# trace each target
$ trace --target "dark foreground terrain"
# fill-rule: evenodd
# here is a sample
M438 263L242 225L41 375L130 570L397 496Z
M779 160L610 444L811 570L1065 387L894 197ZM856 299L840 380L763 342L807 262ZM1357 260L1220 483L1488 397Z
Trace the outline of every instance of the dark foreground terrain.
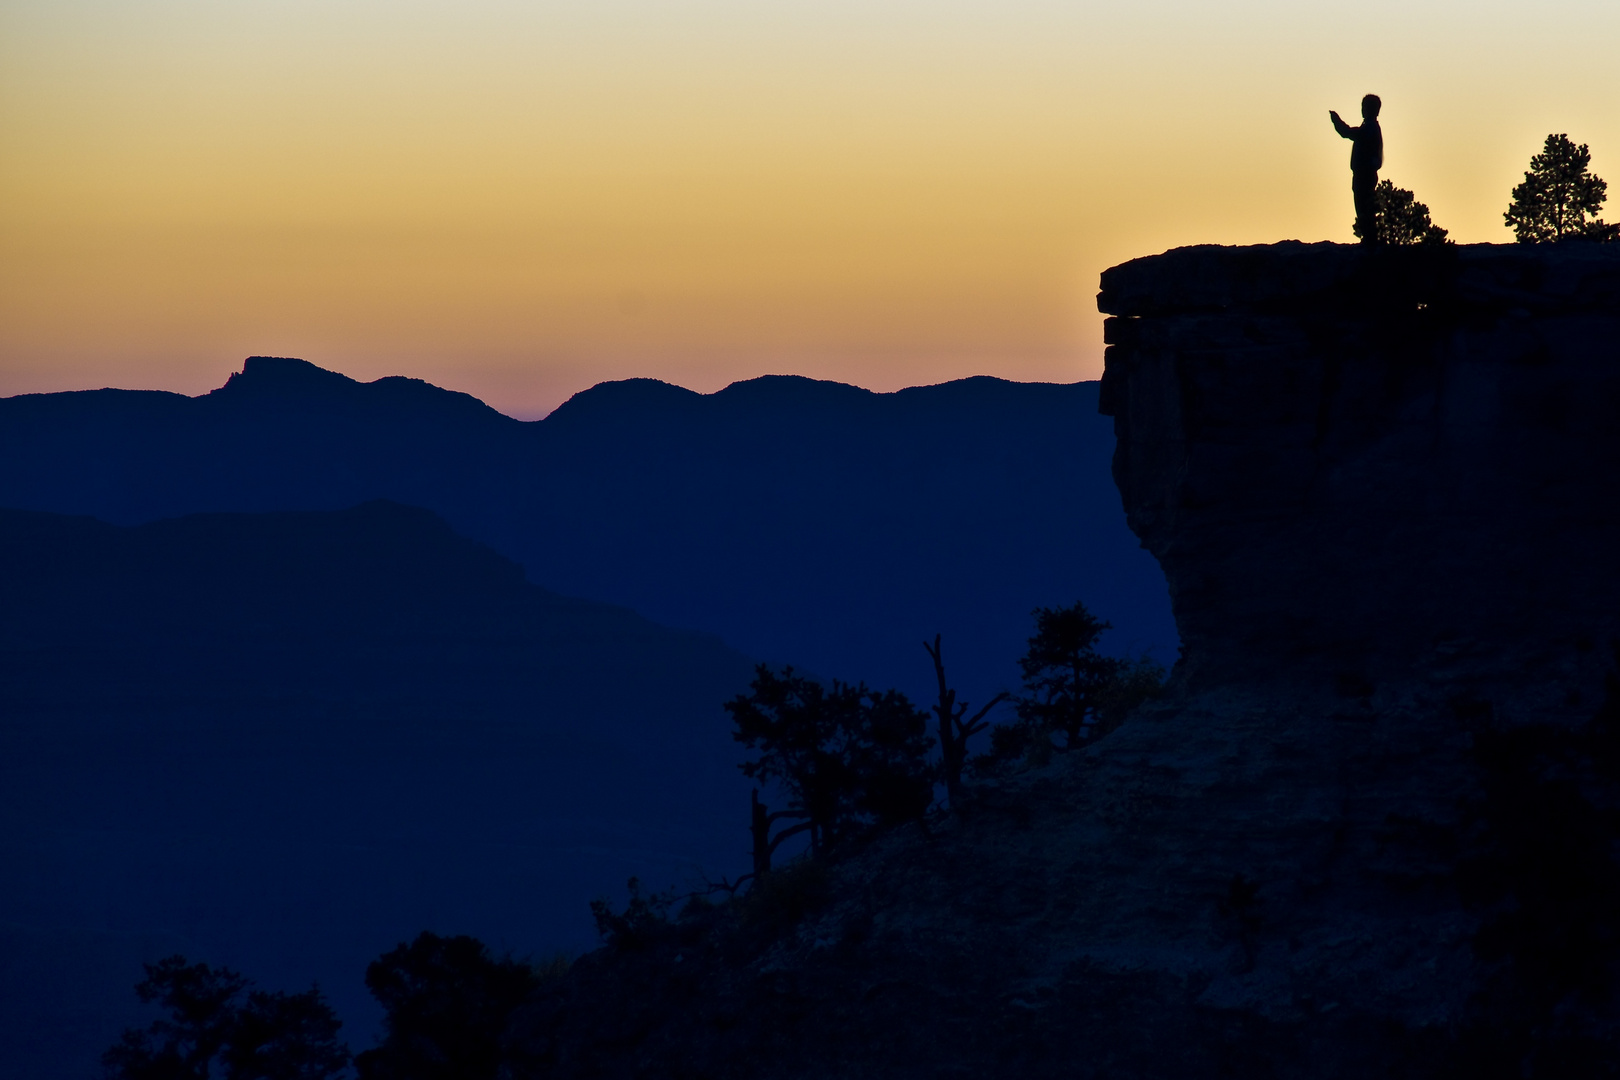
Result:
M1116 422L1115 472L1132 527L1165 568L1185 650L1169 692L1092 746L976 784L959 810L775 872L747 899L619 924L608 944L544 986L508 1027L506 1075L517 1077L1584 1077L1620 1075L1620 572L1620 250L1592 245L1364 252L1331 244L1183 249L1109 270L1099 302L1112 315L1102 407Z

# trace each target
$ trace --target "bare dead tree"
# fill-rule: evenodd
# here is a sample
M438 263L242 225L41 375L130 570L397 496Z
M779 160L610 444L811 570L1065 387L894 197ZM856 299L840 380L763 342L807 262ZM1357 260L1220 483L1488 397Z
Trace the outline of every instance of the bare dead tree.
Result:
M940 700L931 708L937 719L937 728L942 757L942 770L952 810L959 809L962 791L961 775L967 754L967 743L971 737L989 726L987 716L994 707L1011 696L1005 690L995 696L969 719L965 719L969 703L956 703L956 690L949 688L942 658L941 636L937 633L933 643L922 643L934 662Z
M769 811L768 806L760 800L757 787L751 793L752 871L732 880L724 876L717 882L704 878L704 888L674 898L678 900L709 896L722 891L732 897L746 883L753 882L755 886L770 872L773 853L786 839L810 830L812 826L808 812L801 810ZM772 838L771 829L778 821L800 819L800 823L785 829Z
M809 813L802 810L787 810L771 812L759 798L758 788L751 792L751 822L753 871L751 875L756 881L770 871L772 856L781 843L790 837L810 830L812 826ZM777 821L800 818L800 823L783 830L773 837L770 829Z

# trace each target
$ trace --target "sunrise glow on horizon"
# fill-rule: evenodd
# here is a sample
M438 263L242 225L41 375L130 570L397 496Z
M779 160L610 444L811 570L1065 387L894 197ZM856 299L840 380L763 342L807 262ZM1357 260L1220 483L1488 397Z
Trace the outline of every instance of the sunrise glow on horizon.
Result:
M1384 2L1332 10L1278 2L1057 3L1050 0L854 3L843 0L595 0L591 3L124 0L0 1L0 395L109 386L207 392L254 354L298 356L359 379L404 374L477 395L507 413L532 419L599 380L651 376L706 392L763 373L795 373L887 390L978 374L1051 382L1097 377L1102 359L1096 276L1109 265L1183 244L1352 239L1347 144L1332 133L1327 110L1353 118L1363 92L1383 96L1387 178L1414 191L1459 242L1508 242L1507 194L1550 131L1592 146L1593 171L1620 185L1620 88L1612 74L1620 4Z

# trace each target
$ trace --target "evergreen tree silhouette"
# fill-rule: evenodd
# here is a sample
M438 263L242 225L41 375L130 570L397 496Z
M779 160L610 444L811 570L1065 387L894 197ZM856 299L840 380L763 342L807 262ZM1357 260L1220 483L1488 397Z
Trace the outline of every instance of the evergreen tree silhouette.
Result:
M1591 154L1586 144L1575 145L1566 134L1548 134L1542 152L1533 157L1524 180L1512 190L1510 207L1503 213L1506 224L1514 229L1517 240L1522 243L1548 242L1574 238L1615 239L1616 227L1601 222L1597 216L1606 198L1606 182L1589 171Z
M1079 746L1086 736L1086 726L1099 704L1100 697L1121 669L1121 661L1100 655L1095 647L1102 633L1112 625L1091 615L1080 601L1068 607L1035 609L1036 634L1028 640L1028 650L1019 662L1026 692L1017 699L1018 716L1038 733L1062 732L1069 748Z

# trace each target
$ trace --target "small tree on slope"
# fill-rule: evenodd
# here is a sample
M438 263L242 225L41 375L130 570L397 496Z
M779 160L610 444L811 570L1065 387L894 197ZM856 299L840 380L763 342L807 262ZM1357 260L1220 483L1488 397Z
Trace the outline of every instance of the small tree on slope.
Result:
M724 704L735 723L734 738L759 755L740 767L751 779L780 781L789 793L791 815L802 815L814 850L819 852L864 824L891 825L922 816L932 799L933 771L925 761L929 744L925 717L898 691L879 692L834 681L826 686L786 669L779 676L762 663L748 693Z
M1019 661L1026 692L1017 701L1018 716L1039 733L1063 733L1067 749L1079 746L1086 738L1086 725L1093 716L1101 694L1120 670L1120 661L1097 653L1096 645L1102 633L1112 626L1090 614L1081 602L1061 608L1039 608L1034 611L1037 632L1029 640L1026 654Z
M1020 664L1026 689L1016 700L1019 721L991 728L991 750L967 763L974 773L988 774L1020 758L1042 765L1057 747L1051 737L1061 732L1063 749L1076 748L1111 732L1139 705L1163 691L1165 669L1146 655L1134 660L1107 657L1097 653L1096 644L1109 624L1092 616L1080 602L1068 607L1035 609L1036 631Z

